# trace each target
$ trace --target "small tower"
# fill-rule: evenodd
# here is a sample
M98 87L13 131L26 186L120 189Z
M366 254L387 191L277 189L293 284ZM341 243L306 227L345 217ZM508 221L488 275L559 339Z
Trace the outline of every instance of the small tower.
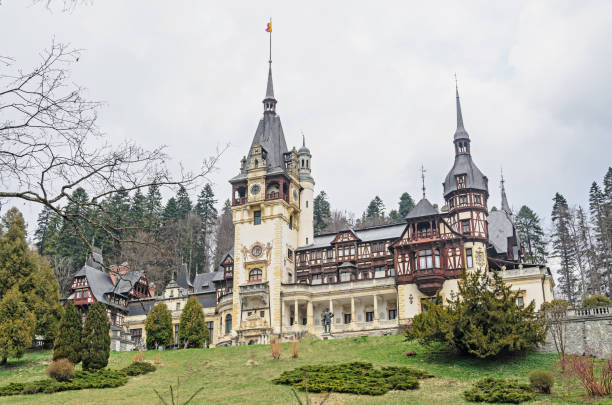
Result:
M311 154L309 148L306 147L305 142L305 138L302 134L303 140L303 144L301 148L297 151L298 157L298 171L300 179L310 177L311 171L311 165L310 167L311 159Z
M314 188L315 182L311 174L311 154L309 148L306 147L304 134L302 147L297 151L298 171L299 182L301 187L300 198L300 221L298 241L298 246L306 246L313 243L314 233Z

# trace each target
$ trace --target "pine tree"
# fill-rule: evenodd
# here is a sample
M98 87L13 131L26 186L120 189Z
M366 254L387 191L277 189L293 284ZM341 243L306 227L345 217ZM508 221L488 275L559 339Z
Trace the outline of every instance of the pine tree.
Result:
M146 206L147 198L139 188L135 193L131 200L129 212L129 225L134 227L140 230L146 229L147 219Z
M593 181L589 193L589 205L591 220L593 228L594 243L595 247L597 266L601 275L602 280L607 286L607 290L611 293L612 281L612 272L610 271L612 266L612 247L608 228L610 219L606 217L609 215L608 205L606 196L597 183Z
M68 203L64 211L71 218L72 222L65 220L62 223L58 235L58 245L57 254L63 257L71 257L73 261L77 266L81 266L85 261L89 249L76 231L76 227L84 231L84 237L89 240L93 239L94 229L83 220L82 217L88 217L90 209L85 205L89 200L89 196L83 188L77 188L71 195L71 202Z
M546 262L546 258L548 254L546 247L545 235L541 225L541 221L538 215L528 207L524 205L520 209L515 221L515 223L521 243L526 248L525 259L526 262L536 264L542 264Z
M54 342L53 357L54 361L61 358L66 358L74 364L80 363L81 357L82 322L81 316L72 301L68 301L64 309L64 313L60 322L58 338Z
M583 298L589 295L598 294L601 290L601 275L596 265L597 261L592 239L591 230L589 226L587 216L583 208L580 205L575 212L575 243L578 260L584 272L583 281Z
M222 258L234 245L234 228L231 204L230 200L228 198L224 203L222 211L218 221L216 233L215 258L212 266L218 266Z
M198 271L206 272L210 271L210 266L215 264L212 262L214 239L213 241L218 214L215 205L217 201L214 197L214 193L210 184L206 184L199 195L197 204L194 208L194 212L199 216L201 222L199 232L196 238L195 244L196 256L194 262ZM192 268L192 274L194 273Z
M368 218L373 218L384 217L384 212L385 208L382 200L379 196L375 196L375 197L369 204L365 213L365 217Z
M147 232L151 232L158 233L162 222L163 207L162 206L162 197L157 184L154 184L149 187L145 204L145 223L146 221L145 230Z
M27 307L17 286L14 286L1 297L0 304L0 365L5 364L9 357L13 357L18 358L22 357L26 349L30 347L32 340L32 331L35 325L35 318L33 314L27 310Z
M408 192L404 192L401 196L400 198L399 207L398 213L400 218L403 220L414 207L415 205L414 201L410 194Z
M54 255L57 242L57 236L61 222L60 217L52 210L45 205L40 213L39 213L37 221L37 226L34 237L38 251L41 255Z
M314 233L317 234L321 233L329 223L331 215L330 208L330 204L327 198L327 195L325 191L321 191L315 198L313 202Z
M97 302L90 306L82 332L81 347L81 357L83 370L90 371L101 369L107 366L110 352L110 324L106 312L106 308L104 304Z
M575 273L576 263L575 251L570 233L570 223L571 221L569 208L566 200L561 194L556 193L552 210L553 232L552 236L553 256L560 259L559 280L559 288L564 297L574 306L578 304L579 287L579 283Z
M22 289L25 281L29 279L35 271L36 264L25 239L26 232L25 223L22 214L15 208L11 208L5 215L2 220L0 242L0 300L6 292L14 286Z
M145 324L146 336L146 344L148 349L156 349L160 346L166 346L171 344L173 340L172 320L170 312L165 304L162 302L157 304L156 304L147 316Z
M178 219L178 211L177 202L175 198L171 197L167 202L162 215L164 226L174 222Z
M187 215L192 209L192 203L190 199L186 189L181 185L177 193L176 199L177 213L177 217L180 219L185 219Z
M187 302L180 317L179 332L179 340L185 348L190 347L203 347L203 345L209 341L209 332L205 322L205 319L202 307L196 297L190 297Z

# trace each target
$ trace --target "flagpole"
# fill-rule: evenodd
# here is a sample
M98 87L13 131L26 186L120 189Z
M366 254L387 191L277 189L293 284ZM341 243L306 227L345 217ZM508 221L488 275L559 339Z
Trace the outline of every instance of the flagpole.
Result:
M272 29L270 29L269 36L269 62L270 66L272 62L271 56L271 53L272 39L271 40L272 34ZM271 17L269 21L271 27Z

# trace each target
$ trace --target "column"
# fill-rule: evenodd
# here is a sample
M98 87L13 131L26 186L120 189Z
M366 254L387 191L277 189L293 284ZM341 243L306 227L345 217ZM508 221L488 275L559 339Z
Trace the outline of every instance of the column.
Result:
M294 325L299 325L298 312L299 310L298 305L298 301L299 300L295 299L294 304ZM294 328L297 329L297 328L298 327Z
M333 305L333 301L330 297L329 302L329 310L335 317ZM330 333L333 332L334 326L334 317L332 317L330 322Z
M377 295L374 295L373 298L374 317L374 321L377 322L378 320L378 302Z
M353 296L351 296L351 322L350 329L355 329L356 316L355 311L355 300Z
M313 309L313 305L312 301L308 301L307 304L307 329L309 333L314 334L314 324Z

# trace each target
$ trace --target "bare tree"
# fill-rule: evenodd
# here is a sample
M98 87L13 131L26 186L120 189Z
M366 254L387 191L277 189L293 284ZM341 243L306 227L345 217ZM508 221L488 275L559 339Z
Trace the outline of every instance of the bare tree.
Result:
M83 89L70 81L70 69L79 59L81 52L64 44L52 42L51 46L41 54L41 63L32 70L25 72L19 69L12 69L14 61L4 56L0 65L0 143L0 199L18 199L46 206L69 223L91 252L91 242L86 238L82 223L100 229L118 243L130 242L139 243L136 239L124 240L120 235L130 228L108 222L102 200L116 192L129 192L154 185L173 188L181 185L189 189L204 181L215 166L224 148L203 161L201 167L195 171L186 171L181 165L176 176L169 171L164 145L149 151L129 141L116 145L109 144L96 124L98 110L101 106L100 102L87 100ZM90 198L86 201L73 201L70 192L79 187L86 189ZM70 202L86 209L68 211L65 206Z
M324 233L331 232L336 232L340 231L345 228L355 226L355 221L354 214L347 211L332 210L331 215L326 226L323 230Z
M73 278L76 268L75 270L74 264L71 258L69 257L51 256L53 257L47 257L53 269L60 288L60 297L65 297L68 295L70 284Z

